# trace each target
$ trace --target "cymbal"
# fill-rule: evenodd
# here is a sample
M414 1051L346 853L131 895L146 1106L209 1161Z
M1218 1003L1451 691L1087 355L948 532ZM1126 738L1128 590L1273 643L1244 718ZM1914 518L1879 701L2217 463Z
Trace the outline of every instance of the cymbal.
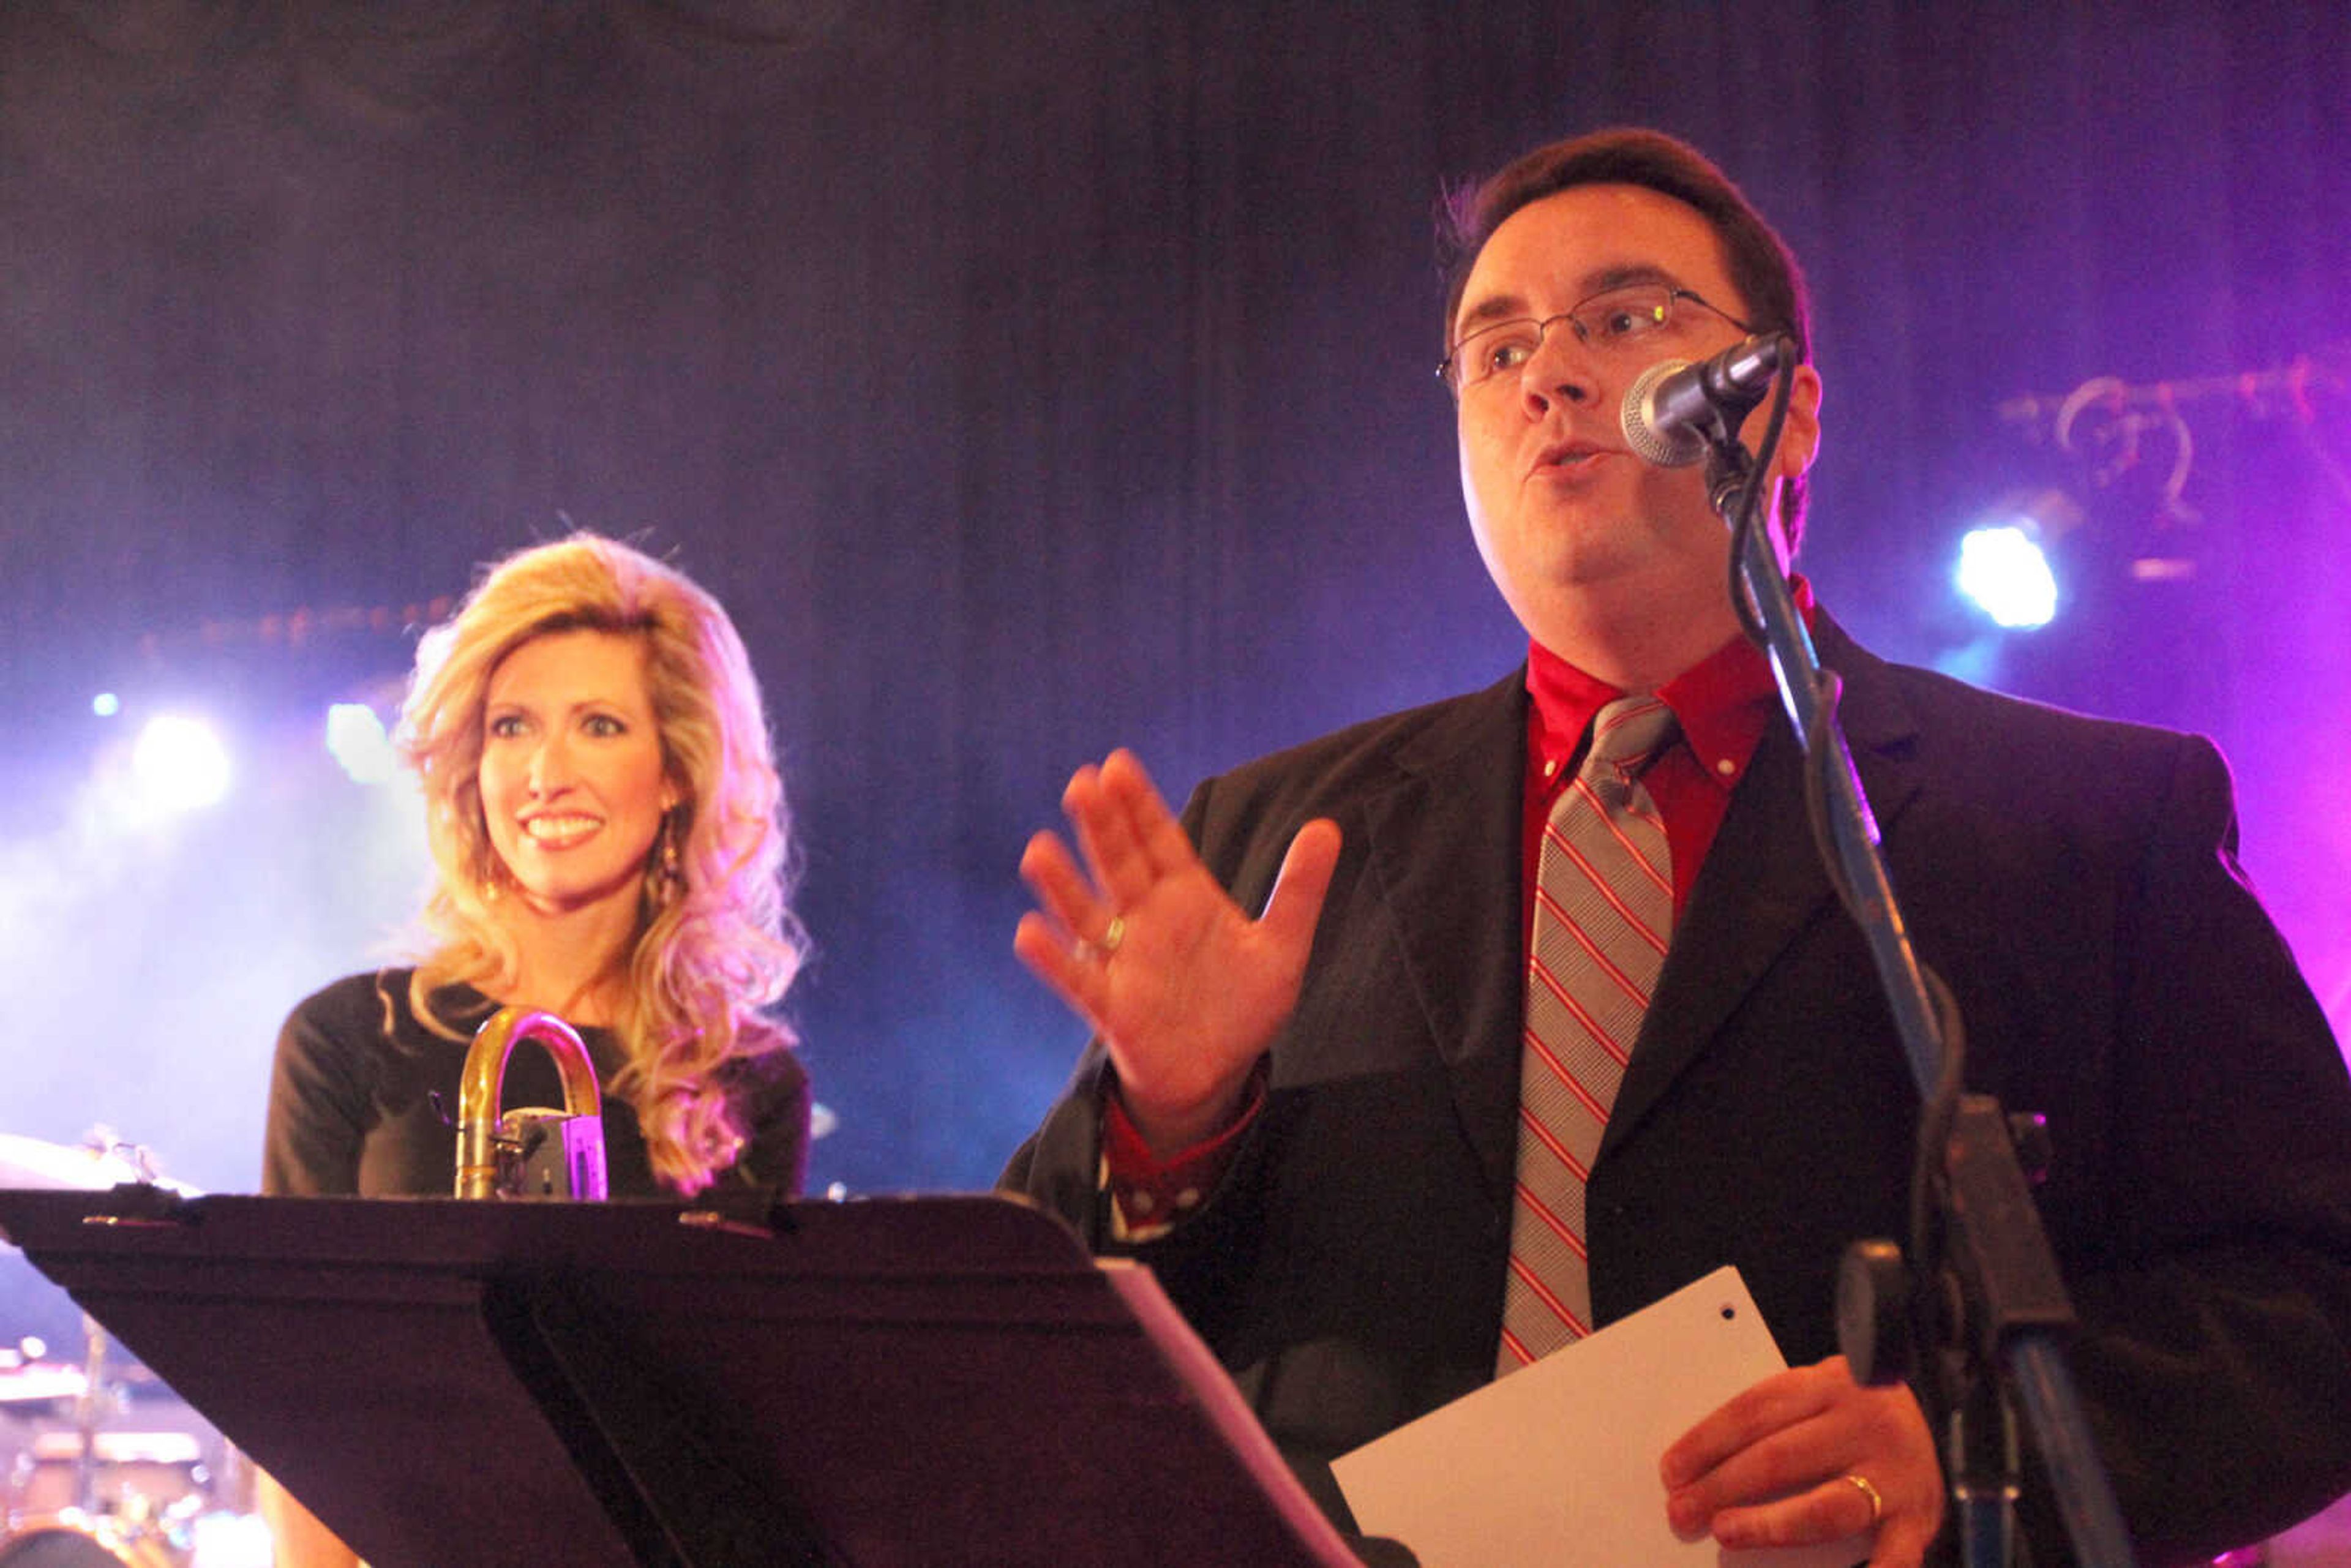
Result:
M18 1134L0 1134L0 1188L29 1188L53 1190L104 1190L123 1183L137 1183L144 1179L136 1166L120 1154L77 1145L57 1145ZM158 1180L153 1183L186 1196L196 1196L193 1189L175 1181Z

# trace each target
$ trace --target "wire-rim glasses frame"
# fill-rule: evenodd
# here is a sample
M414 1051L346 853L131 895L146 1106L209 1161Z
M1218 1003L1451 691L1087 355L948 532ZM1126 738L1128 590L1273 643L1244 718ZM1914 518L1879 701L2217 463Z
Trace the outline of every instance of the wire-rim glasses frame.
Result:
M1451 347L1434 372L1452 394L1520 371L1539 351L1553 324L1567 321L1583 346L1604 353L1636 351L1644 341L1673 327L1677 302L1690 302L1751 336L1758 329L1689 289L1664 283L1634 283L1601 290L1565 311L1545 318L1513 318L1482 326L1463 335Z

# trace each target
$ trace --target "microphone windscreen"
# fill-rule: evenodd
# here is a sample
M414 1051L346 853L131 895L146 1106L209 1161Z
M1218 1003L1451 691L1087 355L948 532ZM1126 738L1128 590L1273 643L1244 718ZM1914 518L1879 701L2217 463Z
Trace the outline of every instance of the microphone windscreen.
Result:
M1629 449L1641 460L1658 466L1681 467L1698 463L1705 456L1706 442L1696 431L1685 426L1669 425L1660 428L1656 401L1660 383L1687 368L1687 361L1669 360L1658 362L1642 372L1628 389L1620 415L1620 424Z

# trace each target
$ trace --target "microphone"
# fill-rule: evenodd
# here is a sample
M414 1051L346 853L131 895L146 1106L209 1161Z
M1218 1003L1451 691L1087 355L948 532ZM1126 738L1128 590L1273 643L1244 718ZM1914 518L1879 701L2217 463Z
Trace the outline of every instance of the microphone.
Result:
M1627 391L1619 423L1632 454L1655 465L1677 467L1698 464L1708 453L1708 435L1718 428L1733 429L1765 396L1781 363L1785 339L1780 335L1754 336L1696 365L1681 361L1662 361L1642 372Z

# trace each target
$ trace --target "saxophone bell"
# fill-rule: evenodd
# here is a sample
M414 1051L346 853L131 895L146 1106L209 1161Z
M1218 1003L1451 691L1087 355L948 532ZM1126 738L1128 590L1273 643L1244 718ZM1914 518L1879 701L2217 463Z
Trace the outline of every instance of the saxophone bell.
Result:
M467 1053L460 1082L455 1196L462 1198L544 1197L601 1200L609 1196L599 1086L590 1056L578 1033L555 1014L510 1007L499 1009L476 1033ZM528 1040L545 1049L558 1069L565 1099L562 1112L542 1107L499 1108L506 1070L516 1044Z

